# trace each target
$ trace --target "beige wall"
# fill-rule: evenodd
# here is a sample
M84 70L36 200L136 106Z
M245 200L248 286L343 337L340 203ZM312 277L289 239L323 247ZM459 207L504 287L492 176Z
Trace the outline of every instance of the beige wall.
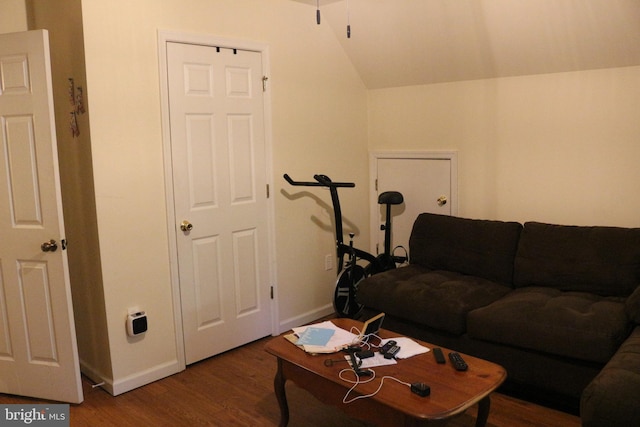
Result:
M0 33L7 33L23 31L27 30L27 18L25 0L0 0Z
M98 381L110 381L112 377L108 336L106 332L106 315L95 209L95 197L93 187L91 144L88 113L76 115L80 134L74 137L70 129L70 113L73 109L69 99L69 78L73 79L75 88L82 88L86 107L87 100L81 7L81 0L52 1L48 0L26 0L30 29L48 29L50 42L52 76L60 173L68 257L79 355L83 371Z
M135 384L137 378L155 370L159 372L176 361L176 351L168 252L157 49L157 30L162 29L206 34L268 43L270 50L273 130L272 135L277 265L277 289L280 311L277 323L285 325L306 320L330 310L335 271L324 272L324 254L333 252L333 232L314 224L314 216L330 227L330 217L323 204L330 200L326 191L314 191L320 202L309 196L289 199L286 194L297 192L281 179L283 173L306 179L319 172L345 180L355 180L359 186L345 203L345 213L364 230L368 222L366 119L366 93L364 87L328 26L315 26L313 8L286 0L165 0L161 4L156 0L115 0L107 1L83 0L84 35L97 215L111 357L116 388ZM127 308L136 304L146 310L149 317L149 331L143 340L129 342L125 334L124 321Z
M369 92L369 150L408 149L459 150L459 216L526 221L530 220L565 224L639 226L640 199L637 195L640 172L637 161L640 156L640 67L623 68L552 74L375 90Z

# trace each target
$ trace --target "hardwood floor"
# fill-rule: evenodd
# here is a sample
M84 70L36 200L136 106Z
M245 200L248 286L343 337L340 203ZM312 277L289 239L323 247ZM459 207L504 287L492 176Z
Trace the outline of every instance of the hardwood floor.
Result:
M92 388L88 381L82 381L86 400L80 405L72 405L70 409L70 426L134 426L138 427L167 426L277 426L279 422L279 409L273 390L273 380L276 369L276 359L262 350L269 337L190 366L183 372L115 397L99 388ZM499 394L493 393L488 427L577 427L581 424L578 417ZM319 427L352 427L369 425L346 417L337 409L323 405L306 392L288 382L287 387L290 409L290 426ZM474 426L475 421L475 407L449 424L454 427ZM0 404L17 403L48 403L36 400L0 394Z

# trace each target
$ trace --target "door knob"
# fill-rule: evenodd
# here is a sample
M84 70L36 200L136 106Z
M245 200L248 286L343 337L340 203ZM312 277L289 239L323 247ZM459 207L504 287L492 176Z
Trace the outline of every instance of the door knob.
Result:
M54 252L58 249L57 243L54 239L50 239L52 240L42 243L41 248L42 252Z
M447 202L447 197L443 195L437 199L437 204L440 206L444 206Z
M192 230L193 229L193 225L188 221L187 220L183 220L180 225L180 229L184 232L187 232Z

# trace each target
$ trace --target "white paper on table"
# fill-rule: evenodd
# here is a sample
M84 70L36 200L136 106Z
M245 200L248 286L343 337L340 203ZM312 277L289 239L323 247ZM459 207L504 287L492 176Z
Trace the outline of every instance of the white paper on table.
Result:
M293 328L292 330L298 337L309 327L332 329L334 332L331 338L325 346L302 345L302 346L305 351L311 353L331 353L336 352L354 343L358 336L350 332L338 327L330 321L326 321L316 324Z
M394 358L388 359L384 358L384 355L379 353L380 352L375 352L373 357L366 358L364 359L360 359L356 357L356 361L357 360L362 362L359 368L362 369L377 367L381 366L397 364L397 362ZM349 355L346 355L345 357L351 366L351 360Z
M400 351L395 355L396 359L404 359L409 358L416 355L426 353L430 351L430 349L426 347L421 345L409 338L405 337L399 337L386 339L381 340L380 346L384 345L388 341L392 340L396 341L396 345L400 347Z

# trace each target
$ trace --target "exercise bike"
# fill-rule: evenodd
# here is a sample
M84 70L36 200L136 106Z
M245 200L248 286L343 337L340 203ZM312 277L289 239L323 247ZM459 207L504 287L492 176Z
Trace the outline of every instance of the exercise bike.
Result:
M357 248L353 244L354 233L349 233L350 240L348 245L344 243L343 232L342 216L338 192L338 188L353 188L356 184L348 182L333 182L327 175L314 175L315 182L301 182L292 180L288 174L284 174L284 179L293 186L317 187L324 187L329 189L333 207L336 238L337 268L338 274L334 296L334 307L339 317L356 318L361 311L363 306L357 302L356 295L358 283L368 276L396 268L396 263L402 263L407 260L407 256L395 256L391 250L391 206L402 204L404 200L402 194L396 191L387 191L380 194L377 203L386 205L386 213L385 224L380 226L385 232L384 253L375 255ZM367 265L358 264L358 260L365 260ZM348 254L348 260L344 260Z

